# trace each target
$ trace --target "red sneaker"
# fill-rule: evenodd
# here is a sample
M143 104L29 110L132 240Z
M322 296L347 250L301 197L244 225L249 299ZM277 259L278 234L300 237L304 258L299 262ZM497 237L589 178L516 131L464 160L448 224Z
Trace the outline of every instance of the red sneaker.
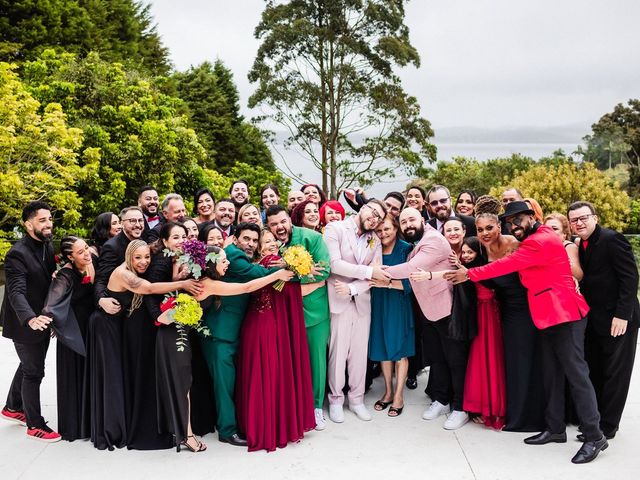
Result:
M23 411L12 411L5 407L0 413L0 416L5 419L19 424L26 427L26 417Z
M51 429L45 424L42 428L27 428L27 434L28 438L44 442L53 443L61 440L61 435Z

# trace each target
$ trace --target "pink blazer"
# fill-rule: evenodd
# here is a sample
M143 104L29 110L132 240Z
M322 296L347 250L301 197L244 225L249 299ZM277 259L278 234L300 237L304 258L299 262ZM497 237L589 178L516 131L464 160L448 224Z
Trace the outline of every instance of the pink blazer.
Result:
M421 268L425 271L439 271L452 269L449 259L451 249L446 239L435 229L426 223L423 237L413 249L405 263L390 267L387 270L394 279L404 279L409 278L409 274ZM452 306L452 285L444 279L436 279L417 282L410 280L415 296L424 316L429 320L436 321L451 314Z
M352 301L354 301L358 312L364 316L370 316L371 311L369 286L367 274L370 266L374 264L382 265L382 253L381 244L377 236L373 232L366 234L368 239L365 256L359 263L356 256L357 246L357 227L352 217L342 221L331 222L325 227L324 239L329 251L331 272L328 281L329 304L331 313L343 313ZM349 297L344 297L337 294L335 290L335 284L337 280L352 285L358 293L353 300Z

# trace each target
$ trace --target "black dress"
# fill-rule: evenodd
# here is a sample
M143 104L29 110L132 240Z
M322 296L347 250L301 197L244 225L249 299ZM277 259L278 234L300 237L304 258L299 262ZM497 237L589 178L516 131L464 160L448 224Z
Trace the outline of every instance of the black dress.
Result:
M124 317L128 314L133 296L131 291L119 292L114 292L107 290L106 295L116 299L122 307L121 311L115 315L108 314L102 310L97 310L90 316L87 338L87 362L86 375L90 401L89 409L91 430L91 440L96 448L102 450L107 449L111 450L124 447L127 439L124 392L122 353L122 334Z
M495 289L500 308L505 354L506 400L506 423L503 430L521 432L538 432L544 430L544 395L542 377L542 364L539 348L539 332L532 321L527 298L527 291L520 281L518 272L498 277L484 283Z
M62 336L58 336L56 361L58 431L64 440L71 441L90 437L89 417L83 418L83 411L87 410L88 399L85 395L84 381L85 377L85 355L75 350ZM74 268L62 268L58 272L50 287L43 313L52 317L57 334L61 322L74 322L77 326L80 335L78 339L83 346L86 344L87 326L91 315L95 308L93 298L93 284L89 281L83 282L84 274ZM93 257L94 268L98 260Z
M147 450L166 449L174 446L171 434L159 434L156 392L156 376L155 353L157 328L147 310L143 305L132 312L130 316L124 320L123 329L123 363L127 442L127 449Z

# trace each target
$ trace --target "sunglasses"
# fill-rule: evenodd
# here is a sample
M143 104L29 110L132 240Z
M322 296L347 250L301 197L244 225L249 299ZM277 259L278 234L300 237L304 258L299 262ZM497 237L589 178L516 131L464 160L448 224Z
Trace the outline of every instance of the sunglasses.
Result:
M429 205L434 208L436 207L440 204L441 205L446 205L450 198L451 197L446 197L439 200L436 200L429 202Z

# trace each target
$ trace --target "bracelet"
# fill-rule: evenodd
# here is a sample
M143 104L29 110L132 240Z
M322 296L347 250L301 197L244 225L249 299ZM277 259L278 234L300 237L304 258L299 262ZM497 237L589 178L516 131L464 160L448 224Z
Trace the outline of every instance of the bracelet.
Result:
M431 271L428 272L430 276L429 275L429 280L432 280L433 276Z

